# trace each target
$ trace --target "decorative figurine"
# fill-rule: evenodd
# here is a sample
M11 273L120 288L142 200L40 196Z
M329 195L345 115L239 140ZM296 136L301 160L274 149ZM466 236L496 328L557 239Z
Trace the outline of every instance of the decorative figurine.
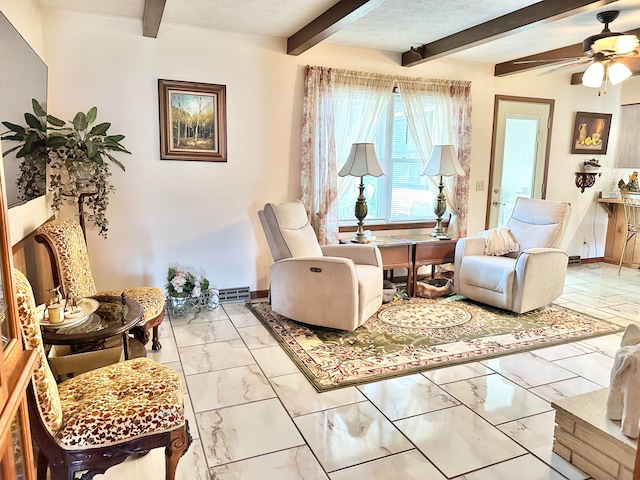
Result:
M622 190L635 191L640 191L640 188L638 180L638 172L634 171L629 178L629 182L625 184L624 180L620 179L618 183L618 187Z
M56 304L61 304L62 300L62 295L60 291L60 286L56 286L48 290L50 292L54 294L52 298L49 299L49 305Z

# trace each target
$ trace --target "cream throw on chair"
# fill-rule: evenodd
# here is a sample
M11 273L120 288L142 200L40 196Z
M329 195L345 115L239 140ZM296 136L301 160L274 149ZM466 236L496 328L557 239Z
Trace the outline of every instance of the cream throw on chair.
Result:
M520 197L517 200L511 217L507 225L520 250L501 256L493 256L485 255L485 238L469 237L460 239L456 245L454 285L455 292L476 301L518 313L523 313L549 304L562 294L568 261L568 256L564 251L557 249L569 211L569 203L534 199Z
M353 331L375 313L382 303L383 287L383 273L381 256L377 246L353 244L320 246L314 231L308 220L305 208L300 201L281 204L268 204L258 213L275 263L270 267L271 295L272 310L291 319L309 324L338 329Z

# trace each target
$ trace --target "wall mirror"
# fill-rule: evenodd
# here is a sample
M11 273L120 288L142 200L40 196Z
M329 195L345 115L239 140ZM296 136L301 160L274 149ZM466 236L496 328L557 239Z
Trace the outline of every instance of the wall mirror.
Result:
M47 66L25 40L4 15L0 11L0 67L0 121L8 121L17 125L26 126L24 112L32 112L32 99L36 99L45 109L47 102ZM4 175L7 193L7 206L11 207L22 204L42 194L43 193L25 194L18 189L17 181L21 173L20 169L21 159L16 158L17 150L9 153L3 153ZM2 151L6 152L18 143L11 141L2 141ZM4 132L8 129L0 124L0 132Z

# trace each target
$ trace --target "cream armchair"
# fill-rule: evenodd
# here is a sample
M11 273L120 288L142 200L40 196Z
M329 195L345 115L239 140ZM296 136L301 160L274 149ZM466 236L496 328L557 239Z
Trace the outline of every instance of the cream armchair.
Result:
M331 328L353 331L373 315L382 304L383 284L383 275L381 255L376 245L353 244L320 246L307 217L306 210L300 201L281 204L267 204L258 214L275 263L270 268L270 297L273 311L296 321Z
M557 249L569 211L569 203L525 198L517 198L512 215L507 224L515 241L519 246L519 250L502 256L485 256L485 238L469 237L460 239L456 244L454 285L455 292L476 301L518 313L523 313L549 304L562 294L568 261L568 256L564 251Z

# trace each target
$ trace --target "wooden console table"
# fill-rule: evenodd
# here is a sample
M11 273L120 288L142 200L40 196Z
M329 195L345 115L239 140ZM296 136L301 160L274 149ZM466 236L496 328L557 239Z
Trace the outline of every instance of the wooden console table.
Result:
M413 295L413 284L412 280L413 270L413 242L393 237L377 237L371 243L375 244L379 248L382 258L384 271L396 268L407 268L407 294Z
M626 222L622 200L614 198L598 198L599 205L604 208L609 217L603 258L604 262L618 265L620 260L624 238L626 234ZM640 241L636 241L636 235L629 240L626 249L626 254L624 258L623 266L637 269L640 268Z
M369 244L375 244L380 251L386 278L387 271L397 268L407 268L407 294L412 295L411 289L413 285L412 281L413 267L413 246L414 242L390 236L381 236L372 240ZM340 243L349 243L349 240L340 240ZM393 282L393 271L390 278Z
M413 271L411 276L412 280L411 295L415 294L418 277L418 269L422 266L431 265L431 278L433 278L435 273L435 266L454 262L455 250L457 239L439 240L427 234L415 234L413 235L404 235L396 237L413 243L413 253L412 257Z

